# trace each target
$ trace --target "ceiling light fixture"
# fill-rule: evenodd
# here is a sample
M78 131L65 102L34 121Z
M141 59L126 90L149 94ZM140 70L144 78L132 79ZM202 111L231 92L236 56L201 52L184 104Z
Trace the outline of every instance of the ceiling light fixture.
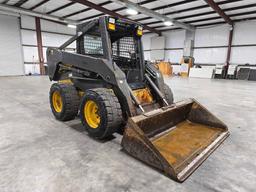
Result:
M164 25L168 26L172 26L173 24L173 22L171 21L166 21L165 20Z
M132 15L137 15L138 13L138 11L134 9L129 8L126 10L127 14Z
M76 25L68 24L67 26L70 28L76 28Z

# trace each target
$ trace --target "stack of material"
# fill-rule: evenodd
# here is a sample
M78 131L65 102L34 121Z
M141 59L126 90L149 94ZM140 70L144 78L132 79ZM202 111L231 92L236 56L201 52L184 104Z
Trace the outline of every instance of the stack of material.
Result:
M166 75L171 76L173 72L171 64L172 63L166 62L160 61L162 62L157 63L156 65L160 72L164 75Z
M210 79L213 78L214 74L214 71L215 67L213 66L203 66L205 67L196 68L194 67L190 68L189 77L202 78L206 78Z
M181 77L187 77L189 76L189 72L190 68L194 65L194 58L192 57L184 56L181 61L180 64L181 62L181 69L180 73Z
M250 71L250 68L240 68L237 74L237 79L240 80L248 80Z
M249 77L248 80L252 81L256 81L256 69L250 69Z
M236 78L237 66L238 65L229 65L228 71L227 74L227 78L231 79L235 79Z
M224 64L217 64L215 68L214 78L218 79L222 79L224 76Z

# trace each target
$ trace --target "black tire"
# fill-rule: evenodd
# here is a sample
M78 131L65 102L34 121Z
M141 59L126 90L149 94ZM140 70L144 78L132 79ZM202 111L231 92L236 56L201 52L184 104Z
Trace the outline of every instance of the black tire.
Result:
M57 119L61 121L66 121L74 119L77 115L79 106L80 99L79 98L78 93L76 89L73 85L69 84L65 84L53 83L50 89L49 97L50 101L50 105L52 112L56 119ZM56 111L53 104L53 96L54 92L59 92L62 102L62 106L61 111Z
M90 136L91 136L98 139L103 139L108 137L118 130L120 127L123 120L121 107L117 97L115 95L113 91L114 90L103 88L97 88L95 89L91 89L86 91L85 94L82 99L80 106L80 118L83 125L88 132ZM85 106L88 101L92 101L96 103L98 109L96 113L100 119L100 121L97 125L97 126L93 128L94 127L90 126L86 119L86 113L85 115L86 106Z
M168 85L164 84L164 92L165 98L169 105L173 104L174 100L173 94L171 89Z

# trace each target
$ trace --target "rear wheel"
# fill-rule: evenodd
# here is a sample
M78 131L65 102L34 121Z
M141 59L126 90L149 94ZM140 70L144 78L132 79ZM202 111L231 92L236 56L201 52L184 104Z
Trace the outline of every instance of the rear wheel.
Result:
M79 104L79 98L78 93L76 89L73 85L69 84L64 84L54 83L51 87L49 95L51 109L56 119L63 121L66 121L74 119L77 116Z
M169 105L173 104L174 100L172 91L170 87L168 85L164 84L164 92L165 98Z
M111 135L118 130L122 122L122 112L120 104L117 98L114 93L111 89L101 88L91 89L86 91L82 99L80 107L80 116L82 123L87 131L91 136L99 139L103 139Z

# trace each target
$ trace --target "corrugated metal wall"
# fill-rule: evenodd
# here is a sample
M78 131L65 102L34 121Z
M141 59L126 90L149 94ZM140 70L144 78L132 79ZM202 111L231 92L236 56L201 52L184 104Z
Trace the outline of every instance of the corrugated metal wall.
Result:
M31 73L32 74L38 74L40 73L39 69L39 65L37 45L37 40L35 28L35 19L34 17L26 16L21 16L21 27L22 45L24 54L24 58L25 72L27 74ZM43 46L44 59L45 63L47 63L46 56L45 54L48 47L57 47L59 46L66 41L75 34L75 29L69 28L66 26L47 21L41 19L42 40ZM75 42L68 47L71 49L75 49Z
M23 75L25 70L25 74L39 74L39 67L37 45L35 26L35 18L28 16L21 16L20 21L18 17L2 15L0 15L0 24L1 28L0 33L0 59L0 75ZM225 63L227 51L228 37L230 27L227 25L220 25L218 26L197 29L195 35L195 42L194 55L196 63L205 64L218 64ZM231 57L231 64L256 64L256 59L255 55L256 49L256 37L255 33L256 29L256 21L247 21L245 22L236 23L234 33ZM71 29L66 26L43 20L41 20L42 37L45 61L47 64L45 54L47 47L57 47L75 34L75 29ZM185 35L185 30L177 30L162 33L165 37L165 60L175 63L179 63L182 57ZM150 60L151 42L151 38L157 35L153 34L145 34L143 37L143 41L145 53L145 59ZM70 50L75 49L75 43L69 46Z
M195 62L201 64L222 64L226 62L228 39L229 34L230 26L226 25L218 25L218 26L202 28L197 29L195 35L195 43L194 52ZM233 40L230 64L256 64L256 59L255 55L256 51L256 21L246 21L244 22L240 22L235 24ZM166 37L165 48L165 60L170 61L174 63L179 63L183 54L183 49L185 37L185 33L184 30L178 30L165 32L162 34ZM151 37L156 36L152 34L145 34L143 38L144 47L145 51L145 59L150 59L150 51L151 47L150 42Z
M0 15L0 76L25 75L24 74L23 58L22 54L21 41L19 25L19 18L14 16Z

